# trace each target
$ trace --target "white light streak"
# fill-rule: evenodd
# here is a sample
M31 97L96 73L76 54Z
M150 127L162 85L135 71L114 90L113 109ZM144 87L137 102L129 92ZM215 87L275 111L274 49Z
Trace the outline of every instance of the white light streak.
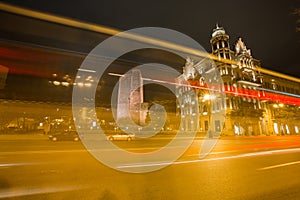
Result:
M96 71L95 70L85 69L79 68L78 71L80 71L92 73L96 73Z
M300 164L300 161L294 161L296 162L292 162L280 164L266 167L262 168L257 169L259 170L267 170L276 168L288 166L298 164Z
M195 160L181 161L170 162L150 163L135 163L137 164L119 166L118 168L136 168L143 167L160 166L169 165L174 164L172 165L180 164L199 163L203 162L216 161L223 160L240 158L251 157L269 155L276 154L289 153L300 152L300 148L293 148L295 149L290 149L276 150L266 151L251 153L242 154L238 155L221 157L217 158L211 158L199 160Z

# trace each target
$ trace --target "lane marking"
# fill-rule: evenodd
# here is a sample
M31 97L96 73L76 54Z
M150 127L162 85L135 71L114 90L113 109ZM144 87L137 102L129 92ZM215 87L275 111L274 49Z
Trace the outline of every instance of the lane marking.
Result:
M68 150L38 150L20 151L14 151L0 152L1 157L2 156L9 155L14 155L33 154L43 154L60 153L86 153L90 151L117 151L114 149L100 149L102 150L94 149L90 150L86 149L70 149ZM132 151L151 150L158 150L163 147L160 146L156 147L155 146L153 147L149 147L137 148L139 147L121 148L128 151ZM182 148L182 146L173 146L171 147L167 147L170 149ZM144 153L142 152L132 152L135 153Z
M178 161L172 162L173 163L163 161L159 163L137 163L128 165L124 165L117 167L120 168L132 168L147 167L165 165L173 165L180 164L199 163L203 162L216 161L223 160L240 158L251 157L259 156L270 155L286 153L291 153L300 152L300 148L293 148L295 149L290 149L276 150L266 151L253 153L249 153L231 156L228 156L216 158L211 158L199 160Z
M38 151L23 151L7 152L0 152L0 155L15 155L22 154L20 155L27 154L42 154L46 153L44 154L51 153L71 153L88 152L85 150L42 150Z
M171 163L162 161L159 163L137 163L119 166L118 168L136 168L143 167L160 166L174 164L172 165L181 164L196 163L214 161L215 161L240 158L251 157L269 155L276 154L289 153L300 152L300 148L295 148L291 149L288 149L274 150L251 153L248 153L231 156L220 157L216 158L209 158L200 160L198 159L195 160L177 161ZM32 154L36 153L40 154L45 153L70 153L89 152L86 150L51 150L49 151L32 151L10 152L4 152L0 153L1 154ZM38 163L0 163L0 167L7 168L7 167L16 166L29 165L36 164ZM279 166L278 167L296 164L300 163L300 161L295 162L286 164L278 165ZM272 166L264 168L258 169L261 170L275 168L277 167L277 164L276 166ZM226 152L214 152L211 154L219 154L231 152L233 151L227 151L229 152L224 151ZM149 148L144 148L147 149L152 149L151 147Z
M60 192L71 191L81 189L85 189L89 187L87 186L81 186L75 185L73 186L61 186L57 187L39 188L30 188L32 187L24 188L10 188L7 190L1 190L0 193L0 198L6 198L19 197L31 195L35 195L49 193L55 193Z
M0 163L0 167L4 167L5 168L13 166L17 166L32 165L37 163Z
M229 153L238 152L238 150L229 150L231 151L226 151L214 152L210 152L209 156L210 155L214 155L223 154ZM186 156L198 156L199 158L199 153L197 154L190 154Z
M276 168L288 166L298 164L300 164L300 161L296 161L294 162L285 163L281 164L275 165L270 166L257 169L258 170L267 170Z

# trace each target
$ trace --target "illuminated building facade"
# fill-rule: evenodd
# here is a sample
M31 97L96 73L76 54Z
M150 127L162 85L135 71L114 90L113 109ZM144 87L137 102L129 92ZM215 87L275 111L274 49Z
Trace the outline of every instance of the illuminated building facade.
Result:
M264 73L259 60L253 58L250 51L240 37L236 43L233 51L230 47L229 36L222 27L217 26L213 31L211 40L212 54L217 56L216 67L223 82L221 91L226 94L226 100L221 102L217 98L213 98L206 88L208 81L199 71L198 63L190 58L187 58L185 66L183 68L183 74L177 78L177 95L179 99L177 106L177 113L183 117L185 122L184 129L197 128L199 132L208 132L210 125L214 132L218 132L224 135L259 135L300 134L300 105L299 101L300 87L300 83L295 80L287 78L282 78L279 74L271 75L268 73ZM199 111L199 124L196 125L189 120L189 115L194 113L189 111L195 108L193 101L198 101ZM220 126L221 121L211 115L221 109L226 110L226 118L224 122L224 126ZM193 89L197 97L189 96ZM183 86L185 82L195 87ZM194 98L192 101L186 101L190 98Z

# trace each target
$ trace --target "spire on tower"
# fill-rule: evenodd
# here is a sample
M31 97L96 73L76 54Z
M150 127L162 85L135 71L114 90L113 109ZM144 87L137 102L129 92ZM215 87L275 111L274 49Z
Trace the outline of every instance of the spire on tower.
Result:
M216 37L214 36L221 34L226 34L224 28L219 26L218 22L217 24L216 22L216 27L217 28L213 29L212 37Z

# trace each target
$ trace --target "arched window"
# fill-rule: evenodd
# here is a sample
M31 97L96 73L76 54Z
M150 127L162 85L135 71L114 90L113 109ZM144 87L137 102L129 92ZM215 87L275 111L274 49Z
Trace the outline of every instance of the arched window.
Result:
M213 46L213 49L214 51L218 49L217 46L216 42Z
M207 105L203 105L203 113L206 112L207 114L208 110Z
M205 82L204 77L201 77L199 80L200 86L204 86Z

